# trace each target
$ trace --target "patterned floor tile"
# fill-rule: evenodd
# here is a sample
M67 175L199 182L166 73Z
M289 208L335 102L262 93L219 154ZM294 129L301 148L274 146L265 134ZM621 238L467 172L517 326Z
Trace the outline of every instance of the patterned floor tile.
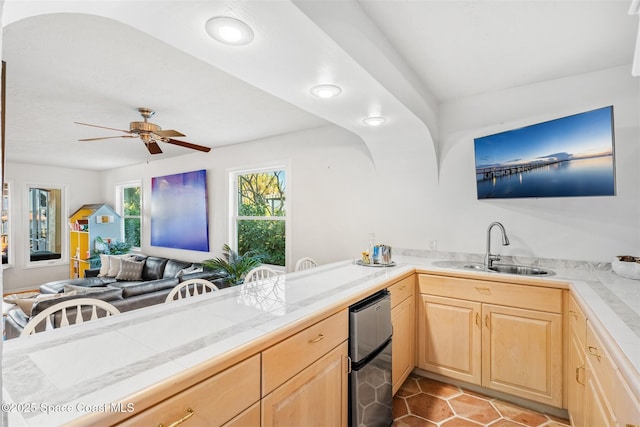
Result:
M570 421L544 414L474 392L468 391L452 385L411 374L394 397L393 405L394 427L570 427Z

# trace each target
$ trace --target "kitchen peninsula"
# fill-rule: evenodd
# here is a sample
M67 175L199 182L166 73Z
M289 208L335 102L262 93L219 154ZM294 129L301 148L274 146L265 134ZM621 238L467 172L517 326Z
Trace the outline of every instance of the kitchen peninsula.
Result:
M155 405L194 385L206 384L210 378L227 382L222 375L238 369L243 379L254 380L256 384L230 383L235 386L255 390L255 394L246 393L246 405L219 423L233 422L238 414L260 422L261 405L264 426L265 410L291 380L282 371L293 367L270 368L270 356L276 363L294 365L299 363L294 357L278 362L282 353L299 335L308 333L312 342L316 334L323 348L308 364L324 361L328 367L335 362L338 370L343 369L345 335L333 334L344 326L343 314L349 305L378 290L418 275L448 275L508 283L522 283L534 287L538 285L564 292L562 312L566 312L569 292L578 303L607 349L607 353L635 400L640 396L638 377L640 370L640 306L637 281L621 278L608 271L553 267L557 274L547 278L525 278L486 272L466 272L434 266L434 259L417 257L395 257L396 266L389 268L367 268L345 261L282 276L276 282L225 289L203 297L149 307L78 326L5 342L3 362L3 413L11 425L107 425L130 421L153 411ZM218 387L203 390L211 405L228 405Z

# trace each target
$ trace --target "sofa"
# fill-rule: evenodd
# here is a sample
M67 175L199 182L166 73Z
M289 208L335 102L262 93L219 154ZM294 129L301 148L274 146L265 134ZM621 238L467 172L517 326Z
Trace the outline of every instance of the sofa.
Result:
M85 270L85 278L66 279L45 283L39 287L40 296L35 297L29 313L27 313L17 305L8 311L5 318L5 339L19 337L24 327L30 319L45 309L61 301L77 298L97 298L108 302L114 306L121 312L128 311L164 302L170 291L177 285L186 280L197 278L202 278L213 282L218 288L227 287L220 273L209 270L203 270L200 264L152 256L137 255L128 259L137 261L141 269L139 277L128 277L126 281L116 276L99 275L100 269Z

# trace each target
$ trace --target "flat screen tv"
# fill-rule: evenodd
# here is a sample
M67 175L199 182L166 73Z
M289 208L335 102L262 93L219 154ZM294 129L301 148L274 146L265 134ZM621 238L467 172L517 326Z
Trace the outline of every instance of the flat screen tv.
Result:
M613 105L528 126L474 139L477 195L478 199L537 198L548 197L615 196L615 181Z

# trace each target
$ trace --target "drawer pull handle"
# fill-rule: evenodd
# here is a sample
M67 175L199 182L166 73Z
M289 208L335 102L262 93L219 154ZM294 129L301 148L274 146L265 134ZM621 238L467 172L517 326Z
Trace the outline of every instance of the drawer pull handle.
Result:
M488 327L489 327L489 316L487 313L485 316L485 326Z
M178 420L168 425L167 427L175 427L183 423L195 415L195 412L190 408L187 409L187 414ZM158 427L163 427L165 426L161 423Z
M579 317L577 313L578 312L576 312L573 310L569 310L569 314L577 319Z
M481 314L477 313L475 315L475 322L477 326L481 326L480 321L480 315Z
M585 384L584 382L580 380L580 371L581 369L584 370L584 368L583 366L581 367L576 368L576 375L575 373L576 382L582 385L586 385Z
M476 287L477 292L481 293L482 294L490 294L491 292L490 288L484 287Z
M309 343L317 343L321 341L325 338L323 334L320 333L316 338L309 341Z
M589 354L596 357L599 362L601 359L601 355L599 354L599 350L597 347L589 346L588 345L588 350Z

